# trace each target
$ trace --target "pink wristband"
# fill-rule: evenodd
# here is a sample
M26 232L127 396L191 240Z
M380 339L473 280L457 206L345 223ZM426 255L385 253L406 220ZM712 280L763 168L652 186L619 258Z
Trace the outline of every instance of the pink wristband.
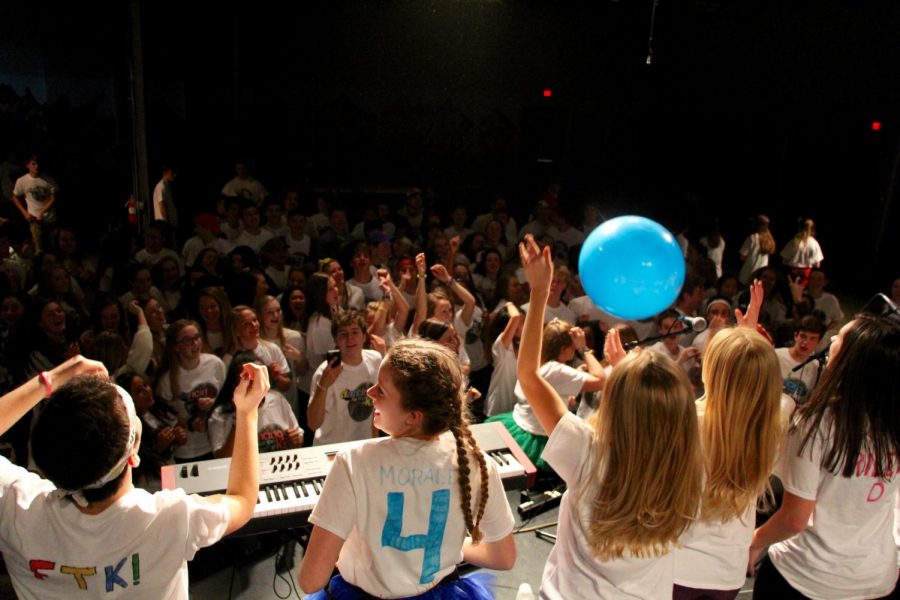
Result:
M49 398L53 391L52 381L49 373L45 371L38 374L39 382L43 383L45 392L44 395L44 399Z

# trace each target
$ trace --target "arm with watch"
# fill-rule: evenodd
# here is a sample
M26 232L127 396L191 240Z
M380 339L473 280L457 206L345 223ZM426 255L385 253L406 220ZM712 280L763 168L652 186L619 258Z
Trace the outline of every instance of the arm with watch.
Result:
M582 352L584 361L589 377L582 386L582 392L587 391L597 391L602 390L606 377L604 369L598 360L594 355L594 350L586 347L586 342L584 330L579 327L574 327L570 329L570 334L576 351Z

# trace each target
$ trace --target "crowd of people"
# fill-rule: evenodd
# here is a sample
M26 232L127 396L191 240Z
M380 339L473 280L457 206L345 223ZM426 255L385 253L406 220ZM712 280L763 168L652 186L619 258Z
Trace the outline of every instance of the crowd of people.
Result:
M213 210L192 215L191 237L171 188L175 171L166 166L154 193L154 217L141 234L128 225L112 230L96 255L85 251L77 229L53 219L56 186L31 157L13 195L23 220L0 224L0 392L10 392L45 378L84 354L92 372L105 372L130 399L142 432L127 471L141 489L159 491L161 465L233 456L246 450L248 380L261 381L250 429L259 452L388 436L337 459L311 519L315 527L300 573L301 586L310 593L324 586L396 598L452 585L477 595L478 585L454 577L458 560L493 568L509 568L515 560L512 521L494 466L485 462L468 428L469 421L500 421L544 475L566 481L559 535L542 580L545 597L733 597L767 546L757 585L819 597L880 597L892 592L897 576L893 538L894 462L900 441L897 418L900 278L869 314L847 320L829 286L812 219L803 219L779 255L765 215L755 216L740 250L741 266L732 273L716 226L695 242L678 233L688 269L684 284L673 306L648 320L623 320L598 308L582 289L575 259L587 234L601 221L598 205L561 205L559 185L548 186L520 228L504 197L496 196L485 214L470 215L465 205L443 210L420 189L410 189L398 211L386 204L352 210L323 193L312 208L294 189L274 197L241 163ZM39 469L61 489L79 489L54 479L36 440L48 403L33 401L33 409L4 424L3 454L23 468ZM785 500L771 519L754 533L754 514L778 462ZM429 480L443 491L384 479L413 465L429 465ZM400 535L405 518L420 525L425 536ZM353 512L340 503L350 494L358 500ZM380 555L381 545L401 551Z

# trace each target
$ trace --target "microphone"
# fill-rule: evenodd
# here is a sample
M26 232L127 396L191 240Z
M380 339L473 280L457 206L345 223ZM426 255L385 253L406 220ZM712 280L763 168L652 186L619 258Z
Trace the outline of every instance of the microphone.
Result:
M809 357L792 369L792 372L795 372L801 369L811 362L816 361L822 362L827 360L829 354L830 348L830 344L825 347L811 354Z
M678 320L684 323L690 327L693 331L698 333L703 331L707 328L708 324L705 318L701 317L697 317L683 316L684 315L678 317Z

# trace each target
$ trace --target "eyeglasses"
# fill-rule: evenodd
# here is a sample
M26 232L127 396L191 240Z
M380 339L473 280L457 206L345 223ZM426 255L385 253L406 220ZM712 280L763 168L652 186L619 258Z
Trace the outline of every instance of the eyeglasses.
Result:
M181 344L181 345L197 343L202 339L200 334L197 335L176 340L176 344Z
M869 300L861 309L861 313L869 315L886 317L900 324L900 310L887 296L882 293L878 293Z

